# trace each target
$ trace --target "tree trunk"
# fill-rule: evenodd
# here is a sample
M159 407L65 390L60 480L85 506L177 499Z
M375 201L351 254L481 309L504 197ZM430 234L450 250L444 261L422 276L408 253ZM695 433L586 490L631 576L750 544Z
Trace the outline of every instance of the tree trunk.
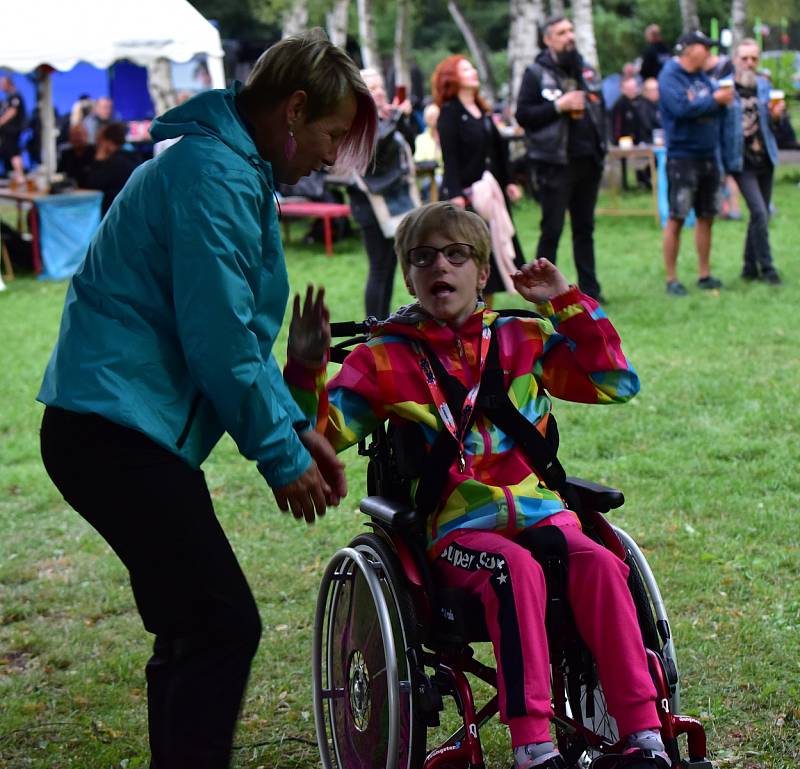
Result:
M462 34L479 73L483 94L492 105L497 101L497 94L496 83L491 66L483 46L468 20L465 17L459 5L457 0L448 0L448 10Z
M363 67L374 69L383 75L381 60L376 37L372 0L357 0L359 39Z
M298 34L307 29L308 23L308 7L307 0L291 0L291 2L283 14L282 19L283 24L282 35L285 38L289 36Z
M410 76L409 53L411 32L410 27L410 13L409 0L397 0L396 7L394 62L395 85L406 85L410 96Z
M329 38L333 44L343 49L346 47L349 5L349 0L335 0L333 8L330 12L326 14L326 23Z
M147 83L149 94L153 103L155 115L159 116L176 104L176 92L172 78L171 66L170 61L165 58L160 58L148 64L147 71Z
M679 0L682 22L682 32L688 32L700 28L699 18L697 8L697 0Z
M517 98L523 74L527 66L533 62L539 51L538 42L538 29L544 17L544 9L542 0L510 0L510 25L508 55L510 71L510 83L509 104L511 116L515 111Z
M578 51L586 62L596 69L598 68L598 61L592 14L592 0L572 0L573 20L575 30L576 44Z
M565 5L563 0L550 0L549 7L550 5L550 15L555 16L565 16Z
M732 34L733 38L731 51L733 51L741 40L747 36L746 21L747 23L747 0L732 0L732 8L731 12L732 20Z

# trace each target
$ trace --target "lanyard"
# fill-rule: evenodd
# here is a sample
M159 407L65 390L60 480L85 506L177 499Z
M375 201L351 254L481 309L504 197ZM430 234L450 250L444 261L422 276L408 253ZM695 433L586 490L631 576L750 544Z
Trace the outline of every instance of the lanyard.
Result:
M424 376L435 405L445 427L457 442L458 448L458 470L463 473L466 467L464 448L464 438L468 430L480 387L481 381L486 363L491 335L491 327L484 325L482 329L479 353L479 375L477 381L467 394L462 407L460 425L456 426L452 412L437 380L430 362L421 345L415 342L413 346L417 356L419 366Z

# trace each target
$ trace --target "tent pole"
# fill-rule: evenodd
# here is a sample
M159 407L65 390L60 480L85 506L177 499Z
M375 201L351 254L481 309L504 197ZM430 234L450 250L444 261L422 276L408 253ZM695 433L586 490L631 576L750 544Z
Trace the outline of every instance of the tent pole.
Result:
M42 164L46 172L47 180L51 181L56 170L56 130L53 111L53 98L51 74L52 70L49 66L43 64L40 68L40 102L39 106L42 134L41 150L42 154Z

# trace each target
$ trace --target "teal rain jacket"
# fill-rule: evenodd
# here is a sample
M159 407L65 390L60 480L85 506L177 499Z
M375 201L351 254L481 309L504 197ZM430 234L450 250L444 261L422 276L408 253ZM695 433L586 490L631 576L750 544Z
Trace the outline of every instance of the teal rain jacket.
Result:
M182 136L181 140L137 169L109 210L67 292L58 341L47 368L37 400L75 412L92 412L141 432L198 468L225 431L232 436L242 454L255 461L270 486L278 488L298 478L312 462L297 433L310 426L290 395L271 351L284 317L289 287L276 210L271 164L262 160L235 106L235 88L205 92L154 120L150 133L155 141Z

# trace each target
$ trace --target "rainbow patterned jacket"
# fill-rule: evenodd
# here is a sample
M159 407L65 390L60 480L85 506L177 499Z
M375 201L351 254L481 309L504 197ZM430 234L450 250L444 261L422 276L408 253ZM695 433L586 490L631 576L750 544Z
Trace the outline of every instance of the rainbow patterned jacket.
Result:
M535 307L543 318L501 317L481 304L458 331L434 320L413 304L372 329L369 340L355 348L326 387L326 368L308 369L290 358L283 375L300 408L339 452L361 440L387 419L396 423L407 420L420 424L428 450L444 425L423 372L415 341L422 338L437 355L447 371L471 389L479 374L480 348L484 325L491 325L498 338L505 384L512 403L544 434L552 405L549 395L576 402L605 404L626 402L640 390L638 376L624 356L616 330L595 301L573 288L549 302ZM460 531L474 529L496 531L510 537L565 508L559 494L543 485L520 448L480 412L464 440L466 465L461 472L455 462L450 470L441 504L427 523L428 553L435 558Z

